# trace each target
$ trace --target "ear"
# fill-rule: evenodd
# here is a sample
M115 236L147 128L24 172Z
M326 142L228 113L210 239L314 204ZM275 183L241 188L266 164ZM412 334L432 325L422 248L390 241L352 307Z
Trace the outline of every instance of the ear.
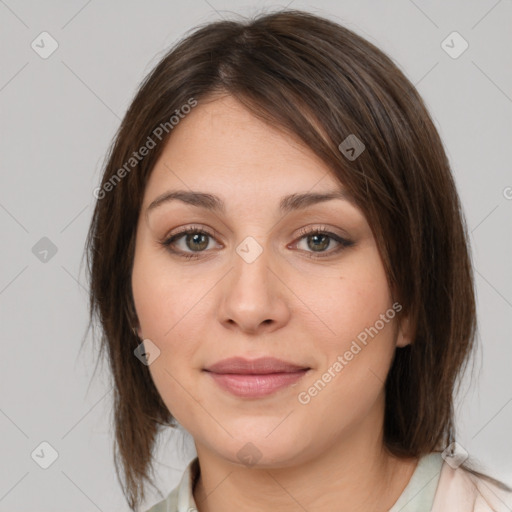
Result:
M398 322L399 323L396 343L396 347L404 347L408 345L412 344L413 336L411 328L409 316L404 314L404 315L399 317Z
M142 334L139 321L136 313L134 307L133 302L134 301L130 300L127 307L126 316L128 324L135 335L141 339L142 339Z
M143 337L142 334L140 326L138 324L134 326L133 325L132 330L137 337L142 340Z

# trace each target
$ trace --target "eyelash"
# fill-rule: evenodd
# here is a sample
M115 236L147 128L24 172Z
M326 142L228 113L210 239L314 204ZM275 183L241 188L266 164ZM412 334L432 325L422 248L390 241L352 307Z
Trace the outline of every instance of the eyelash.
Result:
M328 257L338 253L344 249L354 245L354 242L339 236L329 231L324 226L311 229L304 228L300 230L298 241L308 236L319 235L326 235L331 239L335 241L339 244L338 248L332 251L317 253L305 251L308 256L312 259L319 259ZM217 237L214 234L203 228L190 226L172 235L159 243L174 254L187 260L198 259L203 251L198 251L191 253L176 250L171 248L172 244L185 235L192 234L203 234L213 238Z

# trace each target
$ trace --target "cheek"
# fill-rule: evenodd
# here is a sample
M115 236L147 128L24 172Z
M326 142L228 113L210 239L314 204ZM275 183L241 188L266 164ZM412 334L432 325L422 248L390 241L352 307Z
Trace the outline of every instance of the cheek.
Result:
M357 425L373 411L378 409L395 349L396 325L396 311L393 306L384 272L377 269L372 272L355 273L350 277L344 277L331 284L329 298L323 302L322 317L332 332L314 342L321 357L321 364L311 379L300 387L298 399L306 423L312 430L322 428L326 439L332 441L339 433L340 429L350 428L350 425ZM320 426L322 419L329 418L328 422Z
M158 357L149 365L149 370L154 383L167 406L169 407L168 398L176 395L182 378L179 374L179 364L183 365L183 361L190 361L194 348L192 344L182 339L185 325L187 321L187 310L191 310L185 300L176 300L180 295L186 297L180 289L179 283L165 275L165 267L158 263L154 255L142 249L136 253L132 273L132 287L135 307L144 339L148 339L157 346L160 352Z
M308 281L304 281L304 286L300 293L308 299L328 328L333 340L337 340L334 344L345 345L366 329L372 326L380 319L380 315L385 314L392 305L392 299L389 289L386 275L375 245L368 245L365 249L359 251L345 261L335 278L322 280L321 286L315 287ZM389 329L387 324L384 330L379 322L380 328L388 334Z
M135 256L132 275L132 287L135 305L143 336L151 340L160 349L160 355L149 365L149 371L154 384L167 408L179 423L186 424L195 413L197 405L186 390L191 389L190 372L194 357L200 345L201 336L199 332L201 310L200 295L196 287L188 287L183 279L176 279L176 272L171 276L155 255L141 249ZM188 293L189 289L197 292Z
M176 333L185 328L193 329L196 324L189 321L191 317L197 318L201 313L201 302L203 302L204 286L192 277L188 278L181 273L179 267L169 263L169 259L164 250L149 247L149 242L142 241L136 251L132 273L132 288L135 306L143 336L167 346L176 337Z
M320 411L331 407L333 402L339 404L342 414L364 415L382 391L395 349L397 311L394 307L385 272L376 248L372 246L347 260L337 279L326 282L322 292L316 294L316 310L320 311L320 316L329 329L317 346L322 355L322 363L315 378L317 383L318 395L312 408L316 408ZM313 388L312 394L317 393Z

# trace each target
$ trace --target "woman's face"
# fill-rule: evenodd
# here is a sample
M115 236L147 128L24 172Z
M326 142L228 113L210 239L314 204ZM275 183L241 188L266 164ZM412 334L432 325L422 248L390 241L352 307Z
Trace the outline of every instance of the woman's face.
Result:
M293 139L259 120L230 96L207 103L200 103L176 126L152 173L146 188L137 230L132 286L141 335L151 359L150 374L169 411L193 437L197 448L238 464L289 465L307 460L359 436L379 436L384 408L384 384L396 347L409 343L398 328L399 303L393 301L372 231L366 220L323 162ZM252 367L253 375L239 366L208 371L216 363L235 356L249 361L270 356L292 364L296 367ZM148 209L158 197L181 190L181 198L167 199ZM338 193L339 197L321 200L298 195ZM196 192L217 198L194 196ZM197 233L182 234L188 228ZM163 245L176 234L170 245Z

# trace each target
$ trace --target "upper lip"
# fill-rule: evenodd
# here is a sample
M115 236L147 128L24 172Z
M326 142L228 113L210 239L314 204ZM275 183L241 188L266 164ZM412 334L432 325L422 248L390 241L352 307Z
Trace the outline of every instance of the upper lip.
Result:
M251 360L240 357L235 357L222 360L204 369L213 373L234 374L260 374L283 373L295 372L309 369L309 367L288 362L272 357L263 357Z

